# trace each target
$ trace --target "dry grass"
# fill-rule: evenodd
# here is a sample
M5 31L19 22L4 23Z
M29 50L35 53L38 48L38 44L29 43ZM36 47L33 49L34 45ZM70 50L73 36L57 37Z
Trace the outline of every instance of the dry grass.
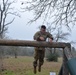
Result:
M34 75L33 70L33 64L32 64L34 59L32 58L34 57L30 57L24 56L26 57L18 57L16 60L14 57L6 59L4 59L4 64L3 62L4 66L4 69L5 67L6 71L10 71L14 74L10 74L13 75ZM50 75L48 74L52 71L55 71L58 75L58 72L61 66L61 61L62 63L61 59L62 61L61 57L58 62L47 62L45 59L44 65L42 67L42 72L39 73L39 72L35 75ZM8 73L6 74L5 72L4 75L9 75Z

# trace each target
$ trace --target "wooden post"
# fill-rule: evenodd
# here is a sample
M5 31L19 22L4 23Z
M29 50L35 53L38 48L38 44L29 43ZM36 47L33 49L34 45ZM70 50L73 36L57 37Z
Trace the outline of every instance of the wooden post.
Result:
M69 75L69 72L67 66L67 61L73 57L71 53L71 45L69 45L65 47L63 51L63 75Z
M67 61L67 57L65 55L65 50L64 52L65 48L64 47L63 54L63 73L61 74L65 75L69 75L69 72L67 68L67 63L66 65Z

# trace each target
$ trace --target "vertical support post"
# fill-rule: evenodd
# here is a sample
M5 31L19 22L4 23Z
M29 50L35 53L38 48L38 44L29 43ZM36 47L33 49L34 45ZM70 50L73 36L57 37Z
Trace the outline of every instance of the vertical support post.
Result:
M69 75L69 72L67 68L67 57L65 55L65 51L63 49L63 75ZM65 49L65 48L64 47L64 49Z
M71 45L69 44L64 48L63 53L63 75L69 75L69 72L67 66L67 61L72 58L71 49Z

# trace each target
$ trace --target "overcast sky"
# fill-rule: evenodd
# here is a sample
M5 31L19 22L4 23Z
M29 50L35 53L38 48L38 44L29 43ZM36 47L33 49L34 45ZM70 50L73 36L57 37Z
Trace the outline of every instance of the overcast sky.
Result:
M28 12L24 13L19 13L21 14L21 18L17 17L16 18L12 24L8 26L8 31L7 36L12 39L26 40L33 40L33 36L35 33L35 32L39 30L38 27L39 26L42 24L42 21L40 20L36 22L31 24L32 25L27 25L27 23L30 19L31 17L32 19L32 15L33 16L31 12L28 13ZM69 40L72 40L76 42L76 26L73 28L72 27L71 37L70 35ZM17 3L16 7L19 7L20 3L19 2L19 6ZM66 30L64 27L64 32ZM10 16L8 20L11 18Z
M39 30L38 28L42 23L40 21L30 24L27 25L27 21L28 23L30 16L31 18L31 14L29 13L25 14L27 13L22 13L21 16L21 18L16 17L15 21L10 25L8 27L8 33L7 34L9 38L16 39L29 40L33 40L33 36L35 33L35 32ZM39 22L39 23L38 24L38 22Z
M8 31L7 35L11 38L14 39L18 39L31 40L33 39L33 34L34 36L35 32L39 30L38 27L42 24L42 20L41 22L40 20L29 25L27 25L27 23L31 17L31 14L29 13L22 13L21 16L21 18L17 17L16 18L14 22L10 25L8 27ZM73 40L76 40L75 36L76 37L75 33L76 35L76 26L72 28L72 32L71 33L70 31L71 35L69 38ZM65 27L64 30L65 31L66 31Z

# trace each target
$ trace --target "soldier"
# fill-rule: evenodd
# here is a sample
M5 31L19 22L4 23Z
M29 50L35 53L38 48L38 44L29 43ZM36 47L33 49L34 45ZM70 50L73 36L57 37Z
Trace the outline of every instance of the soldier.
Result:
M41 71L41 66L43 65L44 61L45 52L45 48L37 47L35 47L34 59L35 59L33 63L34 68L34 72L36 75L36 69L37 65L38 65L38 70L40 73ZM42 25L40 29L40 31L36 32L34 36L34 40L39 41L46 41L47 38L49 38L49 42L51 43L53 39L52 35L48 32L46 32L46 26L44 25ZM38 59L39 61L39 63L37 64Z

